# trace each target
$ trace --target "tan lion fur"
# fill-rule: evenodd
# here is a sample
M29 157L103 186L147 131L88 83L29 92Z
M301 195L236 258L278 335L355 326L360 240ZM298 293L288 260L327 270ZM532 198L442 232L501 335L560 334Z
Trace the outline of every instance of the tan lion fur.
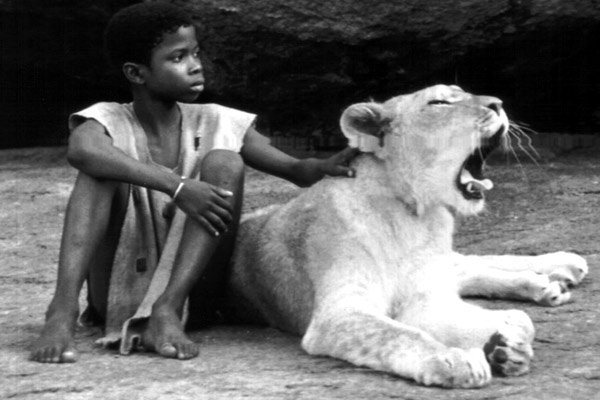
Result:
M518 375L527 372L532 355L533 325L527 315L519 310L490 311L465 303L460 295L477 295L526 299L546 305L558 305L570 299L564 283L577 284L587 272L586 260L576 255L562 252L533 257L509 256L463 256L453 251L452 240L455 216L475 214L483 209L484 199L466 199L457 187L457 177L467 156L478 151L483 142L499 132L505 142L509 123L499 100L492 97L471 95L454 86L438 85L407 95L395 97L384 103L360 103L349 107L342 116L341 126L351 145L365 151L354 162L356 179L334 178L322 180L285 205L265 209L245 217L241 225L232 271L231 292L243 312L283 330L303 336L301 345L310 354L336 357L354 364L390 372L426 385L453 387L478 387L489 383L493 372L503 375Z

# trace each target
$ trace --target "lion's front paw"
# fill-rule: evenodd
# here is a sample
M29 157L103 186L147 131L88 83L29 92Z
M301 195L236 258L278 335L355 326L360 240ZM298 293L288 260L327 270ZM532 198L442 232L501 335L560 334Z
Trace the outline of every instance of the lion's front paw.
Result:
M484 346L484 352L494 374L502 376L515 376L522 375L528 372L533 354L532 344L534 336L534 330L533 325L529 317L524 312L514 310L509 312L504 324L498 331L491 336L489 340Z
M562 282L568 287L574 286L580 283L587 274L589 269L586 260L582 257L576 254L568 252L557 252L539 255L537 260L543 264L543 272L547 274L552 281Z
M463 350L458 348L449 348L446 352L429 357L422 362L420 370L416 378L417 382L428 386L432 385L446 387L475 388L483 386L489 383L491 379L491 372L490 367L482 350L478 349Z

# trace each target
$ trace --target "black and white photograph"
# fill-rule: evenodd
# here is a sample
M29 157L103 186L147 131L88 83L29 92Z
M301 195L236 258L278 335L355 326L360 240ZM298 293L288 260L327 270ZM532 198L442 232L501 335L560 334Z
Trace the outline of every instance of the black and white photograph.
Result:
M42 399L207 399L600 400L600 154L600 0L95 0L0 0L0 399Z

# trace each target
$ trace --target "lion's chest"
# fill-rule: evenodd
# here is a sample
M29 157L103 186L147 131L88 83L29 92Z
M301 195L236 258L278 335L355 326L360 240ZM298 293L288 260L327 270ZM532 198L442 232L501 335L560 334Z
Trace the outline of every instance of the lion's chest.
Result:
M394 310L396 304L405 304L407 297L419 296L423 281L449 281L441 276L449 270L440 263L431 263L432 259L441 260L452 253L452 243L453 217L443 208L427 210L425 214L417 216L393 198L374 197L353 190L352 195L341 192L329 198L330 208L316 207L321 211L315 221L319 221L319 229L309 229L306 233L311 261L306 265L313 280L322 292L328 293L359 282L361 287L369 287Z
M368 249L372 257L379 257L395 260L405 260L409 258L425 257L452 252L452 235L454 227L454 219L448 211L441 207L427 210L421 215L416 215L393 197L376 197L354 192L354 196L337 196L334 200L337 204L328 214L336 217L338 226L343 226L345 232L342 238L354 237L356 247L363 246ZM331 236L342 235L338 232L332 232Z

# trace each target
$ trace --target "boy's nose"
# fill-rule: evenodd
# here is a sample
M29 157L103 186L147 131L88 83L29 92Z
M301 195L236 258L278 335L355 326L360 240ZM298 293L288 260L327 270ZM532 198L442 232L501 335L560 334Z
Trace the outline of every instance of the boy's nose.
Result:
M203 72L202 64L199 62L196 61L192 63L189 70L191 74L198 74Z

